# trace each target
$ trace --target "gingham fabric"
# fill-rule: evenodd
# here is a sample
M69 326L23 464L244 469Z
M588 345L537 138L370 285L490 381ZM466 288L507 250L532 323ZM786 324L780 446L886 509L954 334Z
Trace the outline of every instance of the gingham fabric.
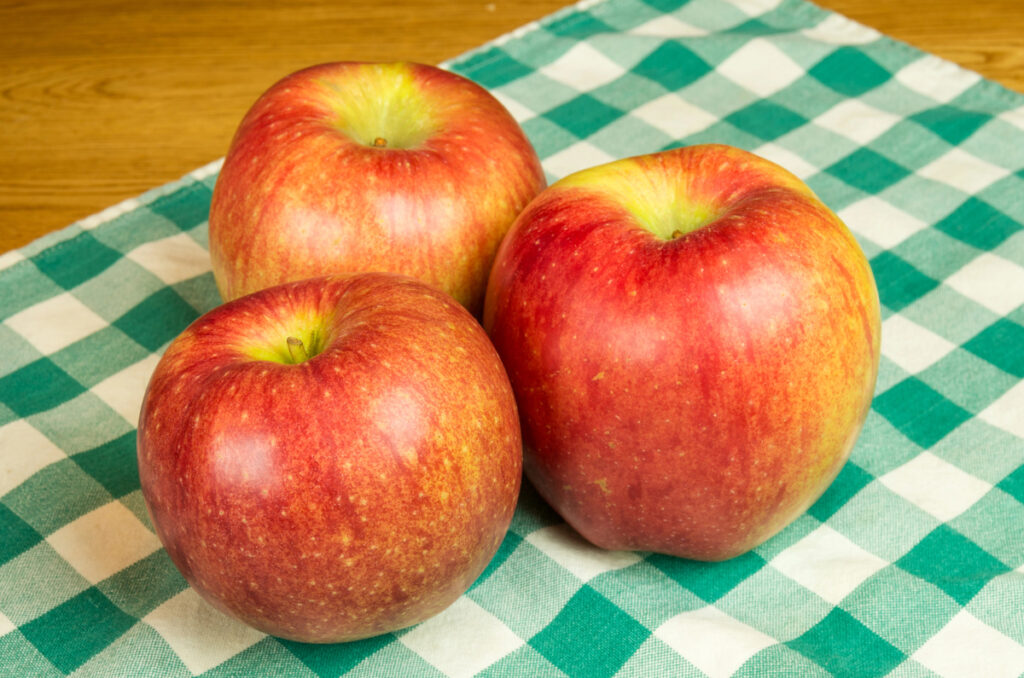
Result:
M201 601L178 574L152 531L139 489L135 458L135 426L145 384L163 349L190 321L219 302L209 270L206 221L217 164L0 257L0 670L3 676L616 676L1019 676L1024 667L1024 97L801 0L608 0L569 8L446 64L491 89L523 123L552 180L582 166L685 144L723 141L762 154L801 176L851 227L871 261L883 306L882 358L876 398L852 457L828 492L790 527L752 552L730 561L708 565L659 555L600 551L585 544L526 486L510 532L487 571L443 614L406 631L349 644L316 646L278 640L231 621Z

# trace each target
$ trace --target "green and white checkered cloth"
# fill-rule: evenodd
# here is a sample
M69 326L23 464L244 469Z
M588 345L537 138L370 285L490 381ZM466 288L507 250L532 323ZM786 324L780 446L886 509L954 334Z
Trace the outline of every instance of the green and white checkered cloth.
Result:
M850 225L870 259L883 303L882 361L875 402L851 459L825 496L791 526L749 554L720 564L703 564L657 555L600 551L585 544L527 486L506 541L480 580L445 613L404 632L349 644L314 646L278 640L226 619L188 588L153 534L140 493L135 458L135 426L144 388L162 350L196 316L219 303L208 264L206 220L217 164L0 257L0 675L21 677L71 674L94 676L700 676L1019 676L1024 663L1024 96L799 0L607 0L574 6L446 64L491 89L521 121L552 178L607 160L697 142L725 142L765 155L802 177Z

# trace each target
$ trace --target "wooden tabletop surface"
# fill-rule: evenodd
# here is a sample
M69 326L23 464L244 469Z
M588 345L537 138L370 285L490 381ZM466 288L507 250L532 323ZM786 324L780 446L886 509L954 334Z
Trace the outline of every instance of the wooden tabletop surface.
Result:
M46 0L22 2L0 0L0 252L7 251L148 189L161 185L224 155L236 125L258 94L283 75L313 63L336 60L407 60L438 63L565 6L567 0L404 0L381 2L323 0L210 2L206 1ZM897 39L960 64L1017 91L1024 92L1024 1L1014 0L819 0L818 5L834 10Z

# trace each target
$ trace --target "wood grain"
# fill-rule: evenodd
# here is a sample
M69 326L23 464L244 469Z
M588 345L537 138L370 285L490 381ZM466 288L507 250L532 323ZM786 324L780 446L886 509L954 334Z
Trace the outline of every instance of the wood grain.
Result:
M342 59L440 62L563 7L565 0L478 1L412 0L349 3L325 0L208 2L201 0L147 2L123 0L3 0L0 9L0 252L24 245L35 238L186 173L223 155L238 121L258 94L284 74L314 63ZM1018 0L901 0L824 0L819 4L985 75L1017 91L1024 91L1024 4Z

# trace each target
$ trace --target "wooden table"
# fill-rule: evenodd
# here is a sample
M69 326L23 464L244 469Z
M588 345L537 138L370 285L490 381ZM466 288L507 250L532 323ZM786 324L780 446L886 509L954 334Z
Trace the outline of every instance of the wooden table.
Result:
M322 0L232 2L180 1L54 0L42 2L6 1L0 9L0 253L23 245L35 238L186 173L223 155L238 121L258 94L279 77L308 64L341 59L442 61L562 7L566 0L399 0L395 2L345 2ZM820 4L1024 93L1024 3L1019 0L820 0Z

